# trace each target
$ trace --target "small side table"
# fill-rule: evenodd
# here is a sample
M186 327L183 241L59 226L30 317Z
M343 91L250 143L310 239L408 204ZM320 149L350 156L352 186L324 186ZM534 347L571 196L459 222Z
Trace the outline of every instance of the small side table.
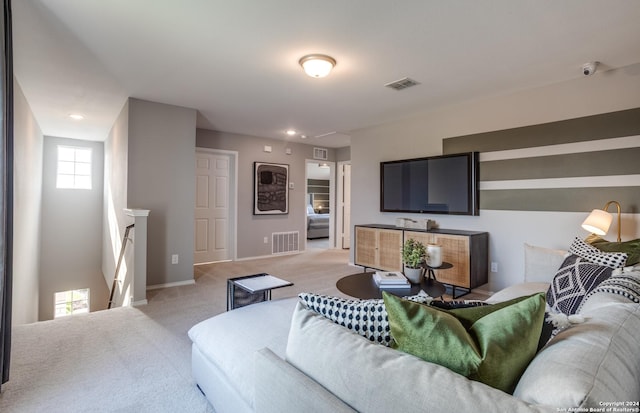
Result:
M447 269L453 268L453 264L446 262L443 261L440 266L434 267L429 266L425 263L424 262L423 267L425 270L425 278L436 280L436 278L434 270Z
M227 280L227 311L231 310L255 303L271 300L271 290L294 285L293 283L265 273L260 273L239 277L231 278Z
M425 270L425 278L430 279L436 281L436 278L434 270L440 270L453 268L453 264L443 261L441 265L437 267L432 267L426 264L426 263L422 265ZM456 288L463 289L463 287L458 287L451 284L446 285L451 285L452 291L452 295L453 299L456 299L470 293L470 289L464 289L463 294L456 296Z

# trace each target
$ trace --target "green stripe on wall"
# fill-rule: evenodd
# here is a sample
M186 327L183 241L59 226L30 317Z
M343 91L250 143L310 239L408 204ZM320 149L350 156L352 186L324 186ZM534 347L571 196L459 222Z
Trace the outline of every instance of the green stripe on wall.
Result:
M480 181L506 180L537 179L594 176L629 175L640 174L640 148L626 148L613 150L548 156L481 162L480 167Z
M448 154L473 151L485 152L525 148L619 137L640 135L640 108L627 110L561 121L503 130L449 138L443 139L443 154Z
M590 212L592 209L601 208L610 200L619 201L623 213L640 213L640 186L633 187L614 187L572 188L494 190L480 190L480 209L495 210L532 211ZM615 212L615 208L611 206L610 212Z

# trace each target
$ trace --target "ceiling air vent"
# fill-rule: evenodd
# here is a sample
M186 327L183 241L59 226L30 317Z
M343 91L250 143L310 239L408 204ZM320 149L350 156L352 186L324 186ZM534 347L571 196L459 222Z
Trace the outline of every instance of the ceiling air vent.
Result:
M385 84L384 86L398 91L401 90L414 86L419 85L420 83L414 80L407 77L390 83Z
M314 149L313 147L313 159L322 160L327 160L328 158L328 150L324 148L319 148L315 147Z

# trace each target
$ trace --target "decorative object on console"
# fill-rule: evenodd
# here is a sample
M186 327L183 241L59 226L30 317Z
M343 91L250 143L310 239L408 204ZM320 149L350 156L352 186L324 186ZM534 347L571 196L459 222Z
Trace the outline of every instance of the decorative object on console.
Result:
M442 257L442 248L440 245L432 244L427 244L426 248L427 252L426 261L427 265L431 267L439 267L443 264Z
M392 337L396 343L395 348L430 362L444 366L470 379L479 381L508 393L512 393L520 377L536 354L545 316L545 300L543 294L521 297L499 304L451 310L443 310L403 300L384 292L383 296L388 314Z
M409 281L415 284L420 283L423 275L423 269L421 266L425 261L426 255L427 253L424 244L409 237L404 243L402 249L402 260L404 264L404 273Z
M395 224L396 227L405 228L427 230L427 231L437 228L436 221L428 219L420 220L416 220L408 218L397 218Z
M383 299L355 300L350 300L337 297L307 293L302 293L297 295L304 306L340 325L376 343L389 346L392 340L390 333L388 318ZM417 302L428 302L433 299L425 294L405 297L406 300Z
M583 223L582 227L586 230L598 235L604 236L608 231L612 221L612 215L607 211L608 207L612 204L616 205L617 209L617 221L618 227L617 242L621 242L621 205L616 201L608 201L602 210L598 209L594 209Z

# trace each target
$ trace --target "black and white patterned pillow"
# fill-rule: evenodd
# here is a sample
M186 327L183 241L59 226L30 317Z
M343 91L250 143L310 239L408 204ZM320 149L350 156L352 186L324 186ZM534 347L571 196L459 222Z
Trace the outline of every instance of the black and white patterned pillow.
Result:
M386 308L383 299L351 300L330 296L307 293L300 293L299 297L302 303L308 308L329 319L374 342L388 346L392 341ZM413 301L423 303L433 299L426 295L417 295L404 298Z
M581 257L573 254L566 258L558 270L547 293L547 302L553 310L569 315L575 314L579 312L586 296L605 280L609 278L614 270L609 267L594 264Z
M628 257L627 253L613 252L604 252L576 237L570 247L569 252L578 256L594 264L610 267L614 269L624 267Z
M483 301L475 300L453 300L449 301L439 300L434 300L429 303L430 306L442 309L448 310L453 309L474 307L485 306L491 305Z
M616 270L610 278L605 280L596 287L586 298L587 299L597 293L608 293L622 296L634 303L640 303L640 272L625 272Z

